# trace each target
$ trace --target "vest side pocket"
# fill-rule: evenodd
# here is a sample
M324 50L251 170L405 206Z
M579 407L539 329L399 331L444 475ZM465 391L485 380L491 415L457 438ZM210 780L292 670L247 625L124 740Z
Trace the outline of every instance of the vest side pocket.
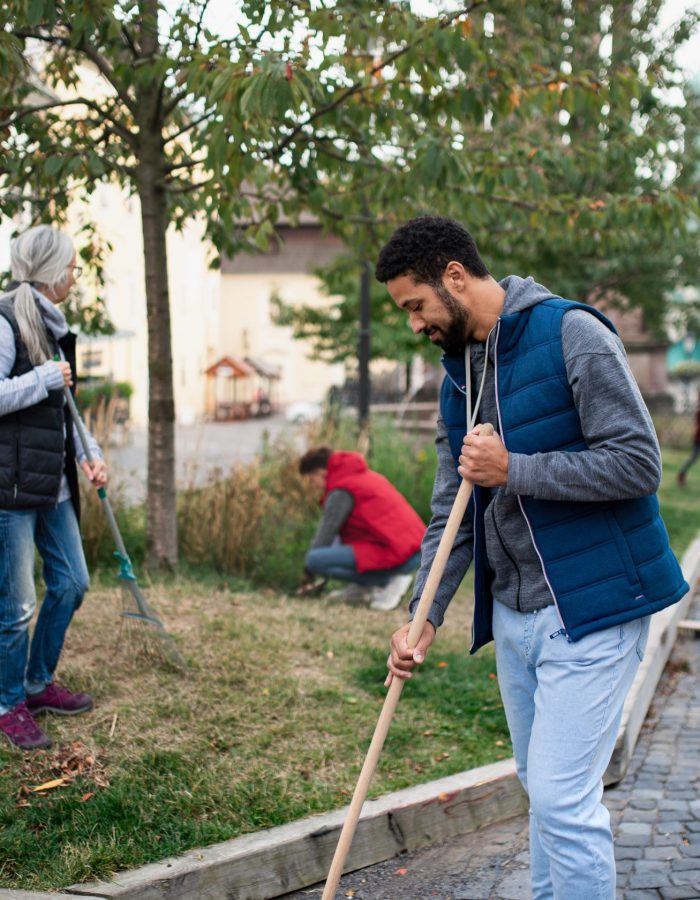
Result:
M633 588L639 594L643 593L636 567L630 551L626 536L619 523L615 510L612 508L608 508L605 513L609 526L611 535L616 545L619 556L625 568L629 581Z

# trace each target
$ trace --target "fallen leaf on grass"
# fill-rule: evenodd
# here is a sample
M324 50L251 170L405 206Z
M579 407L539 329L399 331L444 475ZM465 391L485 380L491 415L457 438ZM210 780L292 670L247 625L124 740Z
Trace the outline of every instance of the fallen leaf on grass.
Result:
M403 876L407 874L409 869L405 868L397 868L399 869L395 870L394 875Z
M351 898L355 896L356 892L355 890L351 889L345 892L345 896Z
M104 751L91 749L79 740L58 746L51 751L39 751L21 764L17 774L20 785L17 794L16 807L28 807L38 797L44 796L47 791L73 783L79 776L91 781L84 787L105 788L110 785L100 757Z
M94 796L94 792L87 792L81 796L81 802L85 802Z
M68 777L61 777L30 788L31 791L36 792L45 791L56 788L70 782L72 779Z
M494 680L498 677L497 676L495 673L489 673L488 676L489 679Z
M443 668L448 667L448 662L443 660L442 660L437 663L437 667L439 668Z

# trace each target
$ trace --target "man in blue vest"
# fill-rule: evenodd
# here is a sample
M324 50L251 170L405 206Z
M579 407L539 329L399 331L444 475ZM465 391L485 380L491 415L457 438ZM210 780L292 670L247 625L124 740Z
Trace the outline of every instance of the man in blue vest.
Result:
M660 482L661 460L654 428L613 325L593 307L560 299L531 278L511 276L497 282L489 273L470 234L455 221L433 216L414 219L398 229L380 252L376 275L409 318L410 327L442 348L446 376L442 384L436 442L438 465L432 501L433 515L425 537L410 610L415 610L462 477L476 485L420 641L412 652L407 646L408 623L392 636L387 685L393 677L409 678L415 665L423 661L451 599L473 560L475 601L471 652L495 638L499 684L510 730L519 778L529 795L532 887L535 900L614 900L615 862L608 812L602 803L602 778L612 754L626 696L643 655L652 613L678 601L688 590L659 513L655 493ZM492 422L496 433L482 436L477 422Z

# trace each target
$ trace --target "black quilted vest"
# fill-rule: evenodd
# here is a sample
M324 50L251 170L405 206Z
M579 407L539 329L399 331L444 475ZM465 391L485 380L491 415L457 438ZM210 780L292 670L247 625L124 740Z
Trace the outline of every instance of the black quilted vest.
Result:
M19 509L43 508L56 506L64 467L71 493L71 498L78 517L80 512L78 481L72 425L69 411L64 407L63 390L51 390L45 399L34 405L0 417L0 509ZM25 374L34 368L20 335L11 298L0 301L0 313L12 327L15 340L16 357L10 378ZM75 384L75 348L76 336L70 332L57 341L48 327L46 333L53 354L60 348L71 367Z

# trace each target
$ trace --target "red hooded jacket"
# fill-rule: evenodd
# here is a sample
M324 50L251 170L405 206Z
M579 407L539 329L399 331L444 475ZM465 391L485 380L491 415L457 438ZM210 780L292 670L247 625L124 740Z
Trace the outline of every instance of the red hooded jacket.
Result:
M371 470L362 456L354 452L336 451L330 455L327 468L326 489L322 504L331 491L341 489L351 494L354 501L353 510L341 529L340 534L342 542L353 546L356 565L359 572L394 568L400 566L419 550L426 528L422 520L399 491L383 476Z

